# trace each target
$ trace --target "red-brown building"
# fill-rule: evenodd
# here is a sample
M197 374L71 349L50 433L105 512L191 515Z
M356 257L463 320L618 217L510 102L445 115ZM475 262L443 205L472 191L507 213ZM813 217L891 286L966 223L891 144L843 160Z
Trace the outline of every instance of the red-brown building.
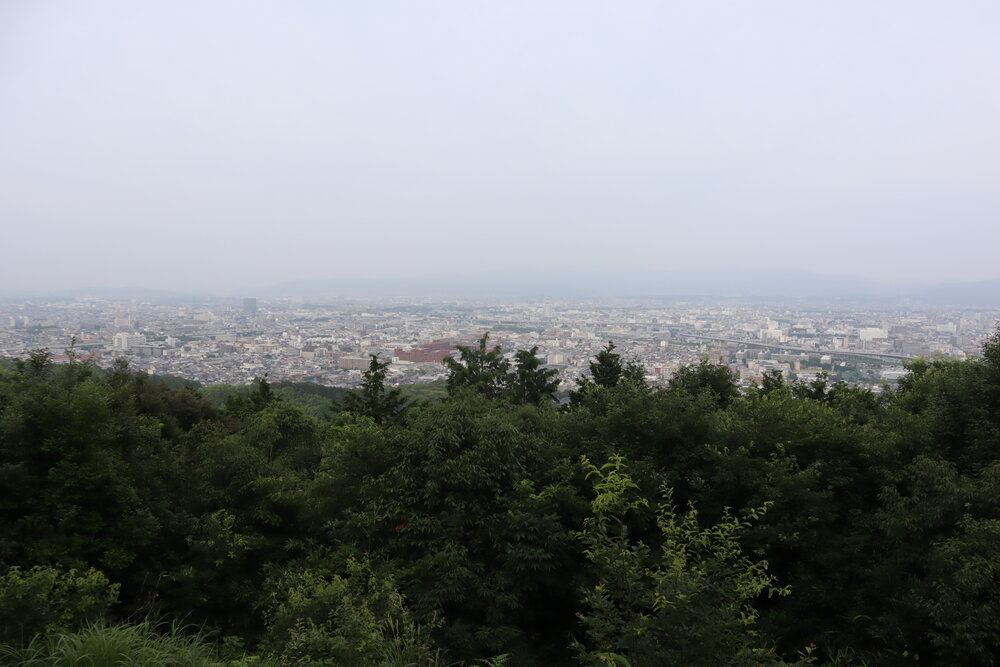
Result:
M456 344L451 341L443 340L424 344L410 350L405 350L398 348L394 349L393 357L401 361L418 362L428 362L443 363L446 356L451 356Z

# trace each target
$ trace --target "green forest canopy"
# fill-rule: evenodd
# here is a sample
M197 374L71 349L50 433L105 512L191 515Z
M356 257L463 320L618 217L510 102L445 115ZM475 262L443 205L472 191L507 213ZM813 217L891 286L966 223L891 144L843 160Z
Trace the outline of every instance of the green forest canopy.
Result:
M320 395L323 410L291 400L305 390L259 382L216 401L212 389L161 384L120 364L106 373L85 362L55 365L40 351L0 372L0 663L49 664L80 659L93 646L138 664L533 665L995 664L1000 646L1000 331L988 341L979 360L915 360L896 389L878 393L823 381L790 385L771 375L761 387L740 393L727 368L704 362L684 369L667 388L649 388L608 345L565 408L551 400L557 385L527 350L506 364L483 341L452 363L445 399L412 403L381 384L385 368L374 358L359 399Z

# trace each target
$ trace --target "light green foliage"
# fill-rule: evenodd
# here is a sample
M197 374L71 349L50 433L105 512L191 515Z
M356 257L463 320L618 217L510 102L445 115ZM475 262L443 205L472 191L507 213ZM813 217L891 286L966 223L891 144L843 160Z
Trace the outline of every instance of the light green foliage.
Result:
M16 566L10 568L0 579L0 643L18 644L27 642L36 634L62 629L74 629L102 617L117 600L119 586L110 583L105 575L94 570L80 571L37 566L25 571Z
M391 578L379 577L366 561L348 560L346 576L322 573L308 569L285 571L266 585L270 592L266 602L267 632L264 642L279 664L356 666L371 665L412 665L416 667L434 664L439 654L428 645L427 630L414 622Z
M9 667L72 667L79 666L108 667L123 665L134 667L221 667L224 663L214 658L212 647L200 634L176 623L161 627L148 621L136 624L109 625L101 623L89 624L74 632L37 635L26 647L0 646L0 663ZM266 666L256 661L240 660L228 663L226 667L240 667L252 665Z
M444 399L448 396L447 383L445 379L440 379L429 382L412 384L401 386L401 394L405 400L412 402L435 401Z
M695 508L678 515L670 491L665 492L657 510L656 524L660 534L658 549L630 537L630 515L648 510L648 502L637 495L638 487L629 476L623 458L616 456L599 468L584 458L583 463L596 494L579 537L585 546L585 555L594 564L597 582L583 592L588 611L579 615L587 635L586 643L577 643L578 656L586 664L627 664L632 666L765 664L769 661L754 628L758 613L752 604L760 594L787 594L789 590L775 588L766 562L745 556L739 543L740 533L766 511L766 505L751 511L747 520L737 519L726 512L717 524L702 529Z

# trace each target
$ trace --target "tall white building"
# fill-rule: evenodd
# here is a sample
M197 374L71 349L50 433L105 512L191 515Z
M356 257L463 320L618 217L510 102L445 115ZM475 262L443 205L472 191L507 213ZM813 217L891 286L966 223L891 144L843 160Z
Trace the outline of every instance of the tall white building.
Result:
M863 342L869 342L875 340L884 340L888 338L888 333L884 328L870 327L858 329L858 337Z
M118 333L113 336L113 349L115 350L126 351L136 345L141 345L146 343L146 337L142 334L125 333Z

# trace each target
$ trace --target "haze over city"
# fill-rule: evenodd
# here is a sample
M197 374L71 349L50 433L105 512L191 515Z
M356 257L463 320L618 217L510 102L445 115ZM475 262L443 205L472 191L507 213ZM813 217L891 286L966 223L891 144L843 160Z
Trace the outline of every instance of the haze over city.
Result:
M1000 6L992 2L896 2L875 3L401 3L255 3L3 2L0 7L0 212L4 252L0 282L6 292L95 286L217 291L294 281L459 276L599 270L791 269L877 280L932 283L999 279L1000 88L993 83L1000 61Z

